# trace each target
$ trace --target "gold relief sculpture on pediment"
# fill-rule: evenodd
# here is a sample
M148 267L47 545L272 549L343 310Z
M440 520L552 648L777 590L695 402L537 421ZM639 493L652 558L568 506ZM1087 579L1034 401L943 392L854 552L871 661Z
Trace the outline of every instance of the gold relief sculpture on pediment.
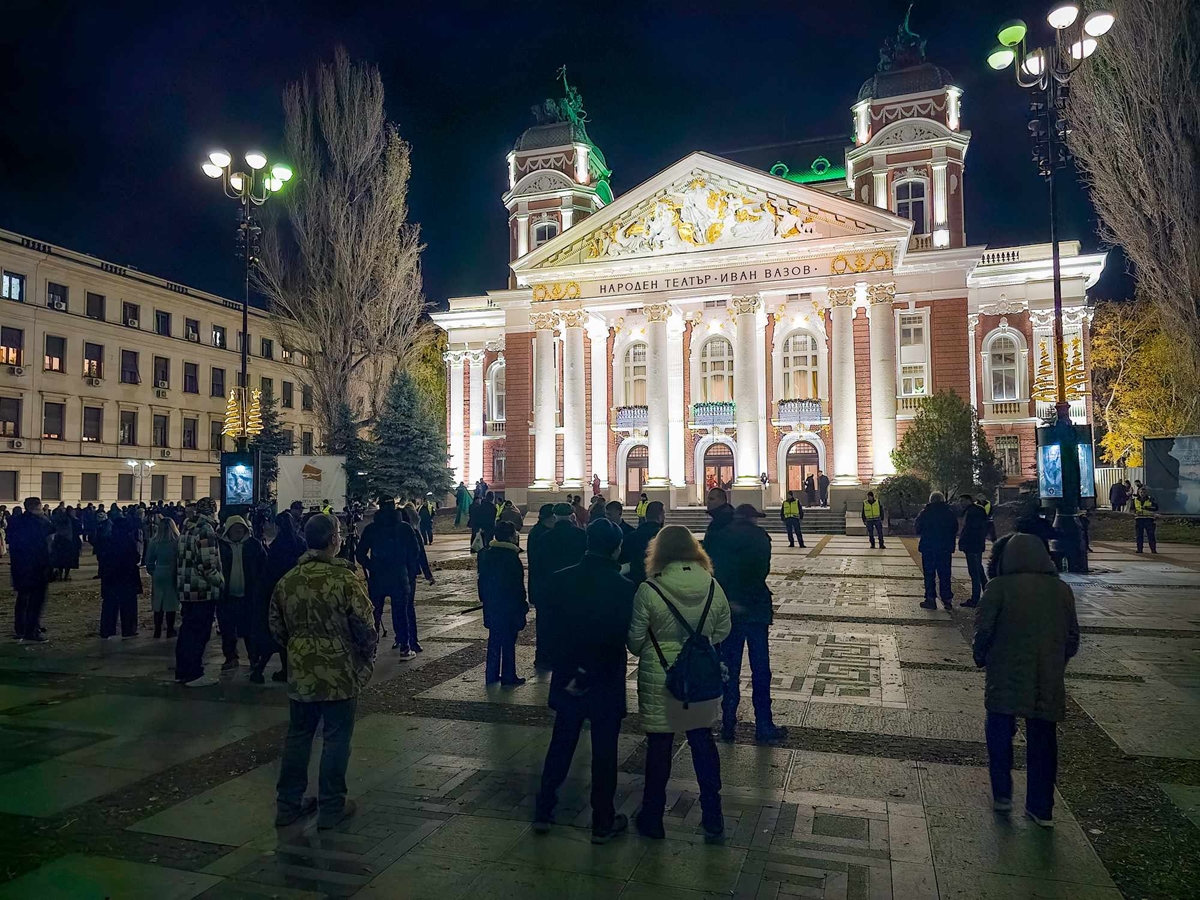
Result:
M581 295L580 286L576 281L536 284L532 285L532 301L537 302L571 300L578 299Z
M831 274L836 275L888 270L892 268L892 257L890 252L881 249L877 251L837 255L831 261Z

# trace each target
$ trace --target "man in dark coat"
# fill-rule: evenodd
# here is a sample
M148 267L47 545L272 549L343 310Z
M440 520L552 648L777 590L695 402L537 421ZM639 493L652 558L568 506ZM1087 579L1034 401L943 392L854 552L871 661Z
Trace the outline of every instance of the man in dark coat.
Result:
M11 517L7 530L7 538L11 569L10 575L16 598L14 625L14 637L25 641L40 642L47 640L41 633L40 619L51 574L49 540L53 529L49 521L43 514L40 497L29 497L24 502L25 513Z
M819 470L817 480L817 486L820 498L820 505L823 507L828 507L828 497L830 480L824 472Z
M620 561L629 565L626 577L637 587L647 579L645 564L648 545L662 528L665 522L665 507L661 501L652 501L647 506L644 519L639 526L626 536Z
M251 525L239 516L230 516L225 523L219 548L224 584L216 609L225 660L222 670L234 670L240 665L238 655L238 638L243 639L248 659L253 671L257 658L257 649L252 626L266 563L266 553L261 542L253 536Z
M617 561L623 540L620 529L605 517L590 523L586 533L586 553L578 564L558 571L550 580L539 614L539 631L547 636L545 653L553 673L548 704L556 713L553 734L543 768L541 786L536 799L534 831L544 835L551 827L558 789L567 776L585 719L591 722L592 772L591 803L593 812L592 843L603 844L627 830L627 817L615 813L614 798L617 780L618 737L621 721L626 714L626 640L630 623L635 586L620 575Z
M953 594L951 582L951 561L954 550L958 527L957 517L947 503L942 492L934 491L930 496L929 501L914 522L914 529L919 538L918 550L921 554L924 579L924 599L920 606L926 609L936 609L939 589L943 605L947 610L952 607Z
M734 517L734 507L729 504L727 493L723 488L716 487L709 490L706 496L706 510L711 520L706 530L705 543L707 544L708 537L715 532L725 528L731 523Z
M119 616L122 638L130 638L137 635L138 597L143 591L140 573L141 560L140 523L131 516L123 515L113 519L110 533L103 542L103 549L98 558L98 571L101 583L101 617L99 633L102 640L115 636Z
M623 519L624 508L621 502L614 500L604 505L604 517L618 526L622 530L623 540L628 541L629 536L634 532L635 528Z
M506 687L520 687L527 680L516 675L515 646L518 634L525 628L528 608L523 567L520 560L515 527L504 521L497 524L494 540L478 554L478 593L483 609L484 624L489 633L488 637L485 678L485 685L499 684Z
M748 650L750 660L756 739L759 744L774 743L786 737L787 730L773 723L770 693L771 678L768 633L773 617L772 596L766 583L771 561L771 541L767 533L756 522L765 515L749 503L736 507L733 519L726 527L713 531L711 526L703 544L713 563L713 575L724 590L729 602L732 624L730 635L721 643L721 658L728 670L722 705L722 740L734 740L740 694L740 674L744 651Z
M298 531L293 517L286 511L275 516L276 534L266 551L266 562L254 608L251 623L251 633L254 639L256 657L253 662L250 681L254 683L264 683L263 671L274 653L279 653L281 667L272 677L273 681L282 682L287 680L287 649L276 642L269 629L269 612L271 596L277 584L298 562L307 549L304 539Z
M413 601L413 583L420 566L422 547L417 532L399 515L393 498L385 497L379 500L379 509L372 522L365 527L355 555L367 575L369 597L374 608L375 626L379 632L385 602L390 596L394 637L393 649L400 651L401 660L412 660L417 656L411 645L417 635L410 633L408 607Z
M529 594L536 608L540 606L551 577L556 571L578 564L586 550L586 533L576 525L571 504L559 503L553 507L555 523L552 529L528 543ZM543 630L539 624L536 630L535 666L542 671L548 668L542 652L546 645Z
M972 495L964 493L961 497L963 505L962 526L959 538L959 549L964 553L972 583L972 595L969 601L962 603L963 607L976 607L987 584L987 579L982 558L990 525L990 521L986 509L973 501Z
M495 500L495 496L492 492L488 492L481 501L478 511L478 528L482 535L483 544L484 548L490 543L494 535L495 526L498 519L498 511Z

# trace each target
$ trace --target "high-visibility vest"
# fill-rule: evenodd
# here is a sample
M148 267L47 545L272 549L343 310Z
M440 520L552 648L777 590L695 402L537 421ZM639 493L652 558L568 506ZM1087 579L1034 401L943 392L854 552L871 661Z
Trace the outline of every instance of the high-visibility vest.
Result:
M977 503L979 504L987 516L990 517L992 513L992 505L990 501L982 500Z
M798 518L800 514L800 506L799 501L794 500L785 500L782 505L784 518Z
M1150 496L1144 499L1135 497L1132 502L1133 510L1136 518L1151 518L1153 513L1157 511L1157 502Z
M332 514L333 509L330 505L326 505L321 508L321 512L324 514Z
M873 501L863 500L863 516L867 519L881 519L881 506L878 500Z
M496 510L496 514L495 519L498 523L500 521L500 517L504 509L503 505L497 505Z
M644 518L649 504L649 502L645 500L640 500L636 506L636 513L639 518Z

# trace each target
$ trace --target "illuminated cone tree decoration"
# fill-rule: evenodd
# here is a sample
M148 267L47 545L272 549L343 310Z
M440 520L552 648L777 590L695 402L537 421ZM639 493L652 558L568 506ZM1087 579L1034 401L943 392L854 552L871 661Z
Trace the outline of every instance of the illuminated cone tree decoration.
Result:
M1054 402L1057 398L1057 389L1054 370L1049 351L1047 341L1044 337L1039 344L1038 353L1038 363L1032 390L1033 399L1044 402Z
M253 389L250 393L251 397L248 410L246 422L246 432L248 436L255 436L261 433L263 429L261 402L261 391L258 389Z

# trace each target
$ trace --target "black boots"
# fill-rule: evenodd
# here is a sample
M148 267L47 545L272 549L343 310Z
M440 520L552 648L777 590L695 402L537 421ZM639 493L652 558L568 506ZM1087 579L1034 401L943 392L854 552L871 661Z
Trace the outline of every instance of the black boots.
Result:
M153 636L156 640L162 637L162 629L164 614L162 611L155 611L153 614L154 629Z
M167 631L166 635L168 638L172 638L176 637L176 627L175 629L176 612L172 611L166 613L166 621Z

